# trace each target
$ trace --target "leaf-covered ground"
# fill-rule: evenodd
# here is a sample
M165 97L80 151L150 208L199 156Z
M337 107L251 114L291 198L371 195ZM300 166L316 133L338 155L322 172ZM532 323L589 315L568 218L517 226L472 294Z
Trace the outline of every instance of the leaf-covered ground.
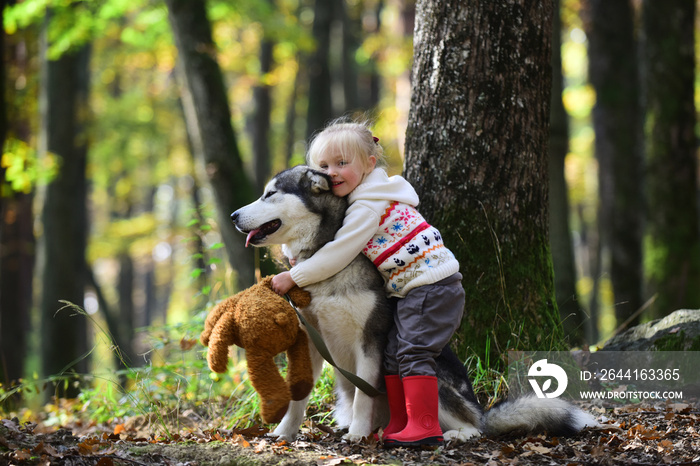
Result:
M16 419L0 419L0 464L37 465L249 465L415 464L560 465L683 465L700 464L700 414L697 403L659 403L655 404L637 404L614 408L589 405L582 407L594 414L601 424L600 428L587 430L572 438L555 438L544 436L525 438L483 438L463 443L448 443L437 449L386 449L371 438L360 444L348 444L342 441L342 432L335 432L328 426L309 423L303 428L300 437L294 443L278 442L264 435L268 431L262 427L228 430L206 428L209 423L192 413L184 413L176 418L163 419L136 417L111 426L83 425L78 422L58 428L31 423L21 423ZM152 432L163 432L163 425L168 426L169 436Z

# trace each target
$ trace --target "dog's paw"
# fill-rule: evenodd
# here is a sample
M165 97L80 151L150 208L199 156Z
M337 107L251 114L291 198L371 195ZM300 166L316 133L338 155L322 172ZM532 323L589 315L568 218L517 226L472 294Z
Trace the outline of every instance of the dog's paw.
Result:
M363 441L369 435L356 434L348 432L348 433L342 436L343 440L349 443L359 443Z
M450 430L443 433L444 441L455 441L464 442L470 439L477 438L481 436L481 432L477 429L472 427Z
M297 431L289 432L283 429L280 429L278 425L278 428L273 431L266 434L266 437L272 438L281 441L286 441L290 443L294 441L296 438Z

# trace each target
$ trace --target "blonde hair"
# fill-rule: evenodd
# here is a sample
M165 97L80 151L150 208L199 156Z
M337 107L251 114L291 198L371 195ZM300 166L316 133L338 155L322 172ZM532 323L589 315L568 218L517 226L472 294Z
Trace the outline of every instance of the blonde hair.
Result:
M369 159L371 155L376 158L377 166L385 166L383 150L377 139L375 139L370 129L368 122L355 122L343 117L333 121L324 129L313 137L307 153L307 164L313 168L319 169L318 159L329 150L335 150L340 153L343 159L350 162L359 161L364 169L368 169L370 165Z

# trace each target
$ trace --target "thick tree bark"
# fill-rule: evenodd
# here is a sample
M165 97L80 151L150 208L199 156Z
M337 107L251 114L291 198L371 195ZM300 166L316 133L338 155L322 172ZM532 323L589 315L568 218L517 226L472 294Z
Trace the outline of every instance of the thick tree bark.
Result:
M633 316L643 305L642 290L642 224L643 204L641 179L642 175L640 100L638 69L632 5L629 0L587 0L587 9L589 48L589 75L597 96L593 114L595 136L595 150L598 161L601 210L600 222L604 249L610 253L610 271L615 303L615 313L619 325L629 320L629 326L639 322L639 315Z
M88 113L89 66L90 48L85 46L74 52L70 52L55 61L45 60L42 77L43 101L42 112L45 150L55 154L60 160L60 171L54 180L47 186L42 214L43 232L43 250L41 277L41 341L42 371L44 376L59 375L65 370L83 373L87 372L87 361L81 358L87 350L86 319L69 309L57 312L63 305L58 301L65 300L82 307L86 282L85 256L88 228L86 198L87 191L86 172L87 148L86 121ZM58 396L75 397L79 391L78 383L58 384L55 391Z
M696 2L692 0L669 0L665 1L643 0L642 31L643 83L646 105L645 128L648 198L648 226L645 255L646 272L651 293L657 294L652 313L657 318L682 307L694 309L700 307L700 234L698 225L697 182L698 167L695 128L696 118L694 100L694 43Z
M246 249L242 238L231 225L230 214L238 208L254 200L252 185L244 172L231 119L231 114L222 74L215 57L216 50L212 38L211 29L203 0L166 0L170 22L182 67L185 84L183 91L183 102L188 121L188 127L195 147L200 148L216 201L221 233L231 265L237 273L238 289L246 288L254 283L254 263L252 249Z
M550 119L549 154L549 210L550 245L552 253L556 298L565 335L570 345L581 345L592 335L591 328L594 324L583 309L576 290L577 279L569 219L570 214L568 188L565 176L565 159L568 152L569 129L567 112L564 107L562 98L563 88L563 78L561 56L561 24L559 12L559 1L556 0L553 22L552 57L552 89Z
M548 234L548 164L547 148L551 76L550 55L553 7L550 1L457 0L421 1L417 3L414 43L413 92L407 134L405 172L421 196L421 209L428 219L441 230L446 243L460 261L467 297L466 316L455 339L455 346L461 357L470 350L483 357L490 347L492 354L511 349L550 349L563 347L563 335L555 299Z

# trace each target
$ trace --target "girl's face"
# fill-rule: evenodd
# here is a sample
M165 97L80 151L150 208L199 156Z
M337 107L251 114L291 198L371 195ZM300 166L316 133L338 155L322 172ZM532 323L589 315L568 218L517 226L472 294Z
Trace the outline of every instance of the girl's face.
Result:
M362 181L365 175L369 173L373 169L376 164L376 157L370 156L368 160L368 166L364 167L359 160L359 156L351 160L347 160L339 153L333 150L329 150L320 157L317 162L320 169L331 177L332 181L332 191L335 196L343 197L351 193Z

